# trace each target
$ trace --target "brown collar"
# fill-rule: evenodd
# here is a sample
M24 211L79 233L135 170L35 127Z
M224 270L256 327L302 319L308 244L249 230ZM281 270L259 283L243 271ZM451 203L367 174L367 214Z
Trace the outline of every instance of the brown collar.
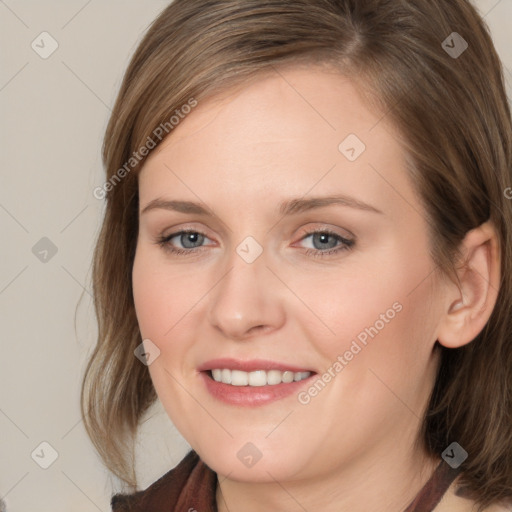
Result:
M116 494L111 499L112 512L191 512L195 510L199 512L218 512L216 502L217 475L199 457L195 451L191 450L187 454L177 466L169 471L145 490L136 492L128 495Z
M442 460L432 475L414 499L403 512L432 512L439 503L441 499L460 472L460 468L456 469L452 468Z

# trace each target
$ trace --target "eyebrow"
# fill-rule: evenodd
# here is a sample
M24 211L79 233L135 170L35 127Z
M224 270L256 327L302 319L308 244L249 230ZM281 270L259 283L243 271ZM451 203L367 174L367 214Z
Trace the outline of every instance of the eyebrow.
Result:
M333 196L317 197L307 198L294 198L281 202L278 209L279 214L283 216L298 214L307 211L332 205L339 205L373 213L383 214L383 212L373 206L349 196L343 195L337 195ZM141 214L156 209L162 209L192 214L205 215L211 215L210 211L198 203L189 201L177 200L170 200L158 198L151 201L142 209Z

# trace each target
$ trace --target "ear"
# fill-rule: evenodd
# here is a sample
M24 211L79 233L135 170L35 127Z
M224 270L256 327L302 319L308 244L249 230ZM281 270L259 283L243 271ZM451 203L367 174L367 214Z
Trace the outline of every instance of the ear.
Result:
M499 238L492 222L488 221L468 232L461 244L462 262L457 268L457 275L461 286L451 281L447 289L445 310L438 326L438 342L448 348L458 348L471 342L482 330L490 317L497 299L501 279Z

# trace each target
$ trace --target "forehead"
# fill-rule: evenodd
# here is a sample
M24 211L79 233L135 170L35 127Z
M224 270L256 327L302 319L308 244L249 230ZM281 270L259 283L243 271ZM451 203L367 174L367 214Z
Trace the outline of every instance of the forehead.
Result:
M325 140L318 150L334 146L344 134L354 133L374 144L382 140L383 133L378 130L372 134L377 125L387 123L382 113L370 110L363 100L361 88L339 72L325 67L303 66L291 67L287 66L258 76L243 84L221 92L211 98L200 101L198 106L181 122L155 151L154 156L169 147L177 147L191 137L196 140L207 139L220 146L230 141L242 143L244 149L252 144L279 142L293 137L314 140L314 146L318 148L318 141ZM239 145L231 144L230 153L234 153Z
M404 151L398 141L398 135L383 114L368 107L355 83L338 73L310 67L282 69L220 94L198 104L148 158L140 175L141 201L153 199L156 193L162 194L178 189L188 195L223 198L222 189L232 197L271 199L276 203L281 196L302 196L313 190L316 195L333 191L355 195L383 210L386 201L396 215L401 215L398 199L399 195L414 201L414 194L407 181Z

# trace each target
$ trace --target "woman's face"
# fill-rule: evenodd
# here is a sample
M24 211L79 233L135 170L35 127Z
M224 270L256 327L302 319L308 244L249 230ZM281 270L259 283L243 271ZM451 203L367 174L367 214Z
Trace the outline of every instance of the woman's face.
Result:
M199 103L151 155L140 174L140 226L133 272L134 299L142 337L152 341L146 346L161 353L148 367L157 393L171 420L204 461L218 473L247 482L310 478L374 461L376 457L412 454L413 445L435 376L437 357L433 352L442 306L443 283L438 281L429 253L425 214L408 180L404 153L385 115L369 110L348 78L320 69L294 67L260 78L221 97Z

